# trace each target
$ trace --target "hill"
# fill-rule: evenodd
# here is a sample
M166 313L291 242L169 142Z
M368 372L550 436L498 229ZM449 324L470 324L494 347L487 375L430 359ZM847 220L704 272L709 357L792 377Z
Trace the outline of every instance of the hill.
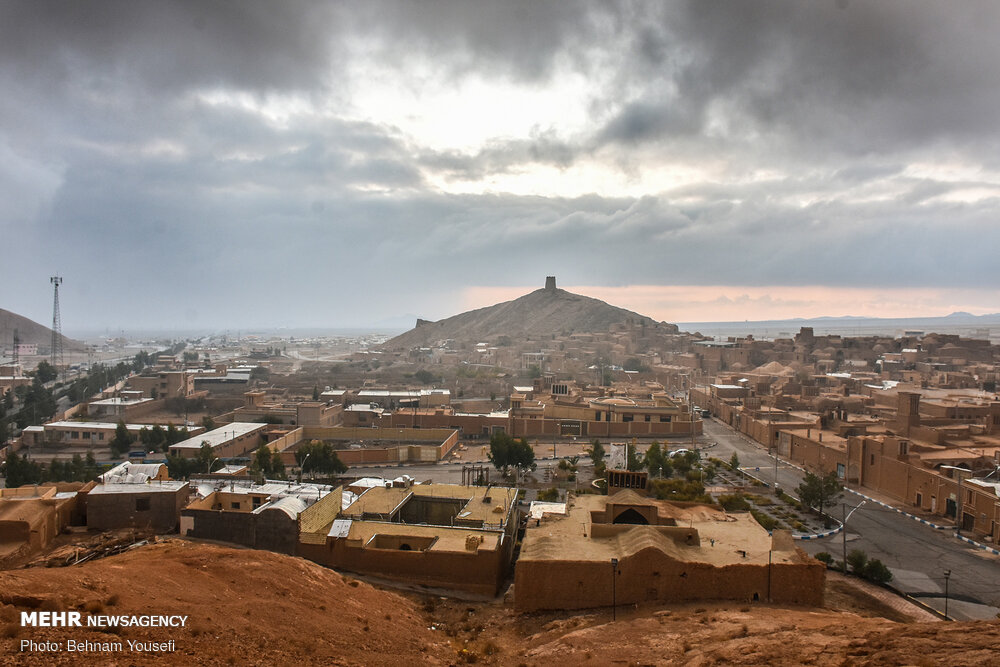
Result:
M385 347L389 349L408 349L432 344L438 341L450 339L467 342L494 341L502 335L521 340L547 338L553 335L575 333L606 333L613 325L631 323L637 326L662 327L668 332L676 332L676 327L619 307L612 306L601 300L576 294L557 288L554 277L548 277L545 287L511 301L467 312L436 322L418 320L415 328L386 342Z
M49 350L52 340L52 329L15 313L0 308L0 349L8 349L12 344L15 330L17 331L20 343L38 345L40 351ZM86 351L86 346L81 342L62 335L64 350L69 351Z
M646 664L839 665L852 664L995 664L995 646L1000 637L1000 623L993 621L944 623L922 621L880 601L884 597L904 603L882 589L829 574L825 608L711 602L642 607L622 606L613 622L608 609L519 614L507 603L470 601L433 595L383 590L304 560L279 554L170 538L118 555L69 567L33 568L0 572L0 664L170 664L325 665L414 664L569 665ZM187 615L185 627L71 628L20 627L21 611L81 611L85 615ZM123 653L65 653L66 640L123 643ZM130 653L126 641L175 642L174 652L164 654ZM23 640L62 642L61 652L20 651Z

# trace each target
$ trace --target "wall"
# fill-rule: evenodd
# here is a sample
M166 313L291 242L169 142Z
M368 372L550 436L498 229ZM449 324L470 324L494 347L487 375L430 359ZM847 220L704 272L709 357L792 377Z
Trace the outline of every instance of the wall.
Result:
M618 571L614 576L610 563L587 561L557 560L536 561L518 560L515 573L515 606L520 611L534 611L546 609L580 609L612 605L612 576L616 577L614 584L615 602L620 605L647 602L677 602L714 599L736 600L744 602L771 600L778 603L822 606L825 566L798 553L801 562L793 564L741 564L717 567L708 564L675 561L656 549L649 548L619 559Z
M141 485L133 492L87 494L86 499L87 522L88 528L99 530L110 530L127 527L145 528L149 527L158 532L168 532L174 530L178 523L181 509L187 501L189 489L186 484L175 492L167 491L143 491ZM136 510L136 499L148 499L151 508L147 511Z

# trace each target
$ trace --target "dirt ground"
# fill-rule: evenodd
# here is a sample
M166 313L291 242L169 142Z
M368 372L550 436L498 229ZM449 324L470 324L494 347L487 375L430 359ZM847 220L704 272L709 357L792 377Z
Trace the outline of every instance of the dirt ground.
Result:
M907 615L838 577L829 578L825 609L713 603L619 608L614 622L609 610L569 613L518 614L509 601L481 602L381 589L303 560L272 553L192 542L173 538L121 554L69 567L23 569L0 572L0 664L232 664L271 665L300 664L351 665L413 664L578 665L1000 665L995 649L1000 639L1000 622L953 623L912 621L919 614ZM184 629L130 628L111 633L89 628L21 628L19 611L78 610L95 614L182 614L190 617ZM68 653L20 652L21 639L63 641L69 638L104 642L130 639L175 640L176 650L169 653Z

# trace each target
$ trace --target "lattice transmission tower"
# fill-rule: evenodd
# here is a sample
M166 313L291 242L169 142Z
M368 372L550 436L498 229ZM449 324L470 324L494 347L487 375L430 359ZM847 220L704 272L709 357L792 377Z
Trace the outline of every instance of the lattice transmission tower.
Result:
M59 305L59 286L63 283L63 278L58 276L54 276L50 278L50 282L53 286L54 290L52 337L50 356L50 362L52 366L58 369L63 365L63 339L61 331L61 321Z

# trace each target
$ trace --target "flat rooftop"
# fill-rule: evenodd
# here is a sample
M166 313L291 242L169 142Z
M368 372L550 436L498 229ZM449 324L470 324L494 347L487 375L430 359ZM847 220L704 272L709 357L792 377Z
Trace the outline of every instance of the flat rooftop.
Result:
M234 422L171 445L170 449L180 448L189 449L199 449L205 441L213 448L243 436L266 428L268 424L258 423Z
M353 503L342 512L342 517L361 520L364 515L383 515L387 518L412 496L418 498L460 500L465 501L455 518L464 521L491 524L505 524L512 503L516 502L517 489L504 487L475 487L445 484L419 484L407 488L399 487L390 488L374 487L365 492ZM484 500L488 492L489 502Z
M659 533L656 526L617 524L622 532L606 537L592 537L591 511L603 511L608 502L624 502L628 498L636 499L635 493L621 492L612 496L583 495L575 497L567 507L566 516L546 514L538 527L529 522L519 558L523 560L610 561L654 546L677 560L720 566L739 564L767 564L770 557L774 563L800 563L793 545L786 549L757 523L749 513L730 513L705 505L682 507L668 502L647 498L638 499L639 503L656 505L659 515L673 517L678 527L697 529L701 545L689 545L677 542Z
M94 487L88 494L92 495L147 493L167 492L173 493L187 486L189 482L181 481L168 480L166 481L153 481L146 483L115 483L101 484Z

